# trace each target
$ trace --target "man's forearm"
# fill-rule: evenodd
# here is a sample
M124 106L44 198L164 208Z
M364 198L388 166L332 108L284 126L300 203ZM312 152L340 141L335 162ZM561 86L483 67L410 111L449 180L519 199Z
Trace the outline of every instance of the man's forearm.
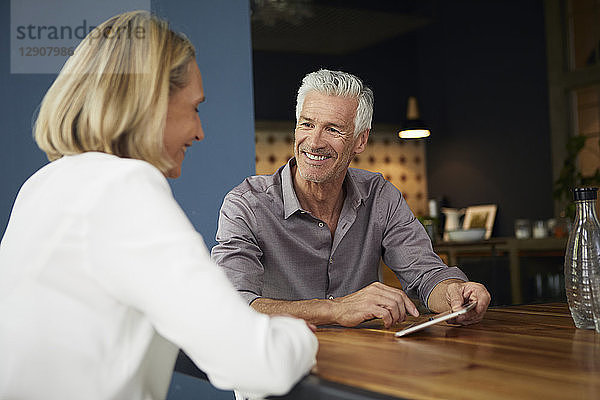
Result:
M322 299L300 300L296 301L278 300L260 297L253 301L251 305L255 310L265 314L274 315L278 315L287 314L299 318L316 325L334 324L336 323L333 310L334 305L331 300Z

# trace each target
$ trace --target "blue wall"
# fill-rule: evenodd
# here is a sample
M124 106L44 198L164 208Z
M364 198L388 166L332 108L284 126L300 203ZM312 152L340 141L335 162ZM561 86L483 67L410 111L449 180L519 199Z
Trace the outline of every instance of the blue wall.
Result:
M32 135L32 117L44 94L54 79L55 75L38 74L10 74L10 0L1 0L0 5L0 140L0 233L3 235L16 194L23 182L34 172L47 162L45 155L37 148Z
M253 103L249 6L247 0L193 1L180 1L154 0L151 7L154 12L170 21L174 29L185 33L197 48L197 58L203 77L207 102L201 106L200 114L206 137L203 142L195 144L186 155L182 177L171 182L175 196L197 229L203 236L209 249L214 245L218 211L225 193L245 177L254 173L255 165ZM12 205L19 188L28 177L47 162L45 155L36 146L32 136L32 115L56 75L52 74L10 74L10 61L9 57L10 1L2 0L0 4L0 122L0 189L0 236L4 233Z
M192 147L185 160L182 177L171 181L175 196L205 240L209 248L216 244L215 237L218 214L224 195L246 177L255 173L254 123L249 5L246 0L206 1L162 1L153 4L153 10L170 21L175 29L186 33L197 48L198 62L203 78L206 101L200 108L200 115L205 133L204 141Z

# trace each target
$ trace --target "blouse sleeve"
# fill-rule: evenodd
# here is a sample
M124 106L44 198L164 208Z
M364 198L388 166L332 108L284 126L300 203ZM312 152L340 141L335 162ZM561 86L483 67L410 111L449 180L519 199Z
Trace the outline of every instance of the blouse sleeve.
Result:
M278 395L286 393L314 364L318 344L315 337L302 320L283 317L271 317L255 312L243 301L222 272L210 259L204 243L172 196L169 185L159 171L150 166L140 163L117 177L98 184L99 191L89 209L87 225L88 248L90 273L115 299L143 313L161 335L181 347L206 374L214 385L222 389L234 389L252 396Z

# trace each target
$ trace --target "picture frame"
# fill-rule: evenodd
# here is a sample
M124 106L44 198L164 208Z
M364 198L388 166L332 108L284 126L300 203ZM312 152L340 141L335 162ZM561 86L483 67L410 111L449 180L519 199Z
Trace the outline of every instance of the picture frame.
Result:
M491 236L497 209L497 204L489 204L485 205L470 206L466 208L465 216L463 222L463 229L484 228L486 229L484 239L488 240Z

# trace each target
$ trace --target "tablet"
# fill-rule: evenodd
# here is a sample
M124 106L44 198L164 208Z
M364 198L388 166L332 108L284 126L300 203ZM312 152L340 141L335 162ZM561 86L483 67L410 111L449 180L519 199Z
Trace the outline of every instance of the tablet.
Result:
M432 325L454 318L459 315L463 314L469 311L475 307L476 302L473 302L466 304L460 309L454 312L448 311L438 314L426 321L425 322L413 324L402 330L395 332L395 337L401 337L406 335L420 330Z

